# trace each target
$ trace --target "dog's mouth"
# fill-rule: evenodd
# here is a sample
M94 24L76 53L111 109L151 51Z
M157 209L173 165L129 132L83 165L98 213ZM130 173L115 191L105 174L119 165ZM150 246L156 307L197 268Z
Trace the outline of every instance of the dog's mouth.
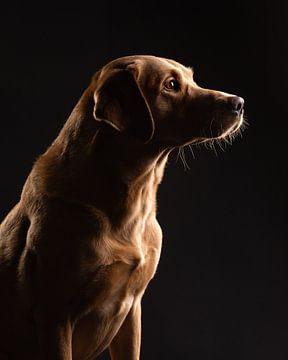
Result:
M233 121L232 122L232 123L228 128L224 130L222 128L222 132L217 136L212 138L218 139L222 139L229 135L235 134L241 127L243 125L244 119L244 115L243 110L240 115L235 116Z
M233 114L227 115L223 114L218 114L208 121L206 125L201 132L201 138L197 139L196 143L201 143L206 141L219 139L223 139L231 135L236 135L241 128L244 122L244 114L243 109L240 114Z

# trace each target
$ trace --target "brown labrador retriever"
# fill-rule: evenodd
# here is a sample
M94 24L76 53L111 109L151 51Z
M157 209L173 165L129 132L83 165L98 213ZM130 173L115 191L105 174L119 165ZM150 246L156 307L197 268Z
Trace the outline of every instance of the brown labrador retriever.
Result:
M0 284L1 288L0 311L0 360L94 360L107 346L113 360L136 360L140 358L141 316L141 299L147 285L155 273L161 250L161 229L156 219L156 192L162 177L168 154L177 147L222 138L237 131L243 122L243 99L226 93L201 88L193 81L193 71L172 60L150 56L129 56L112 61L95 74L90 85L79 101L59 135L48 149L36 162L24 186L20 201L8 215L1 225L0 260Z

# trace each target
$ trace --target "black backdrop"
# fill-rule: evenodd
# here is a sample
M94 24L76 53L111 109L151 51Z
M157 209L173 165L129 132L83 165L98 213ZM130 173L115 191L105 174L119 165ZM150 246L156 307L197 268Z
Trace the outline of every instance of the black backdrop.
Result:
M234 93L245 98L246 112L250 126L225 152L217 147L218 157L213 151L202 148L195 149L195 160L187 150L185 154L191 170L184 172L183 165L172 156L159 192L159 218L164 234L163 251L157 274L147 290L143 302L143 333L142 358L147 360L168 359L226 360L231 359L283 360L288 358L288 304L287 300L288 254L286 223L287 180L286 171L288 116L287 84L288 76L287 6L284 1L200 1L150 2L140 1L115 3L94 1L63 1L42 3L14 2L1 9L1 219L18 199L23 184L35 159L53 140L95 71L111 59L128 54L152 54L173 58L186 65L194 65L196 81L202 86Z

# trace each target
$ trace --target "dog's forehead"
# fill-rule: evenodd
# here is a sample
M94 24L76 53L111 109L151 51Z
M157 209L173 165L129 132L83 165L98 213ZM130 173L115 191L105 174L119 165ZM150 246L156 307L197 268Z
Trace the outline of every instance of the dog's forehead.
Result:
M106 67L111 68L124 68L129 65L137 63L141 64L145 68L149 68L149 71L162 73L165 76L166 73L173 71L180 72L186 78L191 78L193 76L193 72L192 68L184 66L178 62L174 61L174 60L161 57L157 57L152 55L135 55L129 56L119 58L107 64Z
M158 58L161 60L169 66L173 68L179 70L177 71L181 71L186 77L188 75L189 77L193 76L193 71L191 67L187 67L178 62L175 61L171 59L162 58Z
M175 61L170 59L158 57L150 57L152 58L147 58L147 62L151 71L155 70L156 71L163 75L164 77L173 73L179 73L185 78L189 78L190 80L193 75L192 69L187 67L186 67L178 62ZM144 61L146 60L145 58Z
M156 70L154 71L158 71L163 74L164 77L167 74L171 74L171 72L181 73L184 78L190 78L193 76L193 72L191 68L185 66L174 60L161 57L151 56L146 56L148 57L142 56L144 57L140 59L141 62L141 60L145 63L146 61L151 71Z

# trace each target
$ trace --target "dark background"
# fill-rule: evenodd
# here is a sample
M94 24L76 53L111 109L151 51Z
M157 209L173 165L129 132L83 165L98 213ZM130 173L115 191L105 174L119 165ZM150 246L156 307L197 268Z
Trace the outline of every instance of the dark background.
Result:
M250 127L224 152L217 147L218 157L213 151L202 148L195 148L195 160L187 150L186 157L191 170L184 172L183 165L172 156L159 192L159 220L164 231L163 251L157 274L147 290L143 300L143 334L142 359L253 360L288 359L288 302L287 281L288 277L287 214L287 168L288 76L287 6L285 1L203 1L147 2L116 3L100 1L74 3L70 1L23 3L12 2L1 10L1 180L1 219L17 201L23 184L35 159L54 139L93 74L98 68L114 58L131 54L152 54L174 59L186 65L194 65L196 81L202 86L234 93L245 98L245 107Z

